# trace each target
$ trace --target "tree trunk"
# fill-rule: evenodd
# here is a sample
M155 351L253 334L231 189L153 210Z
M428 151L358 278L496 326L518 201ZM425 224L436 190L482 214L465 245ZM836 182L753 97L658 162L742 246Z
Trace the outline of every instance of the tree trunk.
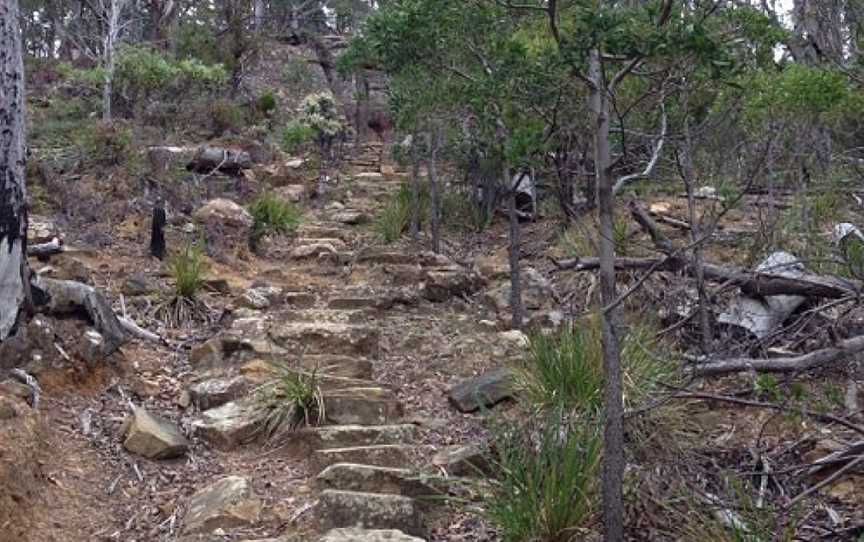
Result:
M520 263L521 255L521 229L517 212L516 198L519 186L525 176L524 172L515 183L511 183L509 168L505 166L503 170L505 177L504 182L511 184L508 194L509 235L509 260L511 287L510 301L512 318L511 325L512 329L521 329L523 325L524 315L522 300Z
M107 0L108 3L103 14L106 20L106 33L103 46L103 58L105 73L103 83L102 108L102 117L103 121L110 122L112 119L112 110L113 80L115 68L115 54L116 42L119 32L120 15L125 3L128 0Z
M434 135L429 134L430 144L428 166L428 170L431 206L430 221L432 240L432 249L436 254L440 252L440 204L439 189L436 166L437 156L441 142L442 137L440 127L436 127Z
M604 375L604 401L605 405L603 465L602 473L603 510L605 530L604 540L608 542L619 542L623 540L623 491L624 453L622 380L617 323L617 308L611 307L616 298L613 181L610 174L611 160L609 139L610 123L608 95L600 50L595 48L590 51L588 77L591 83L589 91L589 106L594 122L595 166L600 235L599 246L601 301L602 343Z
M420 169L419 142L418 135L416 132L411 135L411 159L412 163L411 180L411 203L410 232L412 240L416 243L419 239L420 223Z
M152 222L150 246L150 254L160 260L164 259L166 251L166 247L164 233L164 229L167 222L167 218L164 201L158 201L154 206L152 214Z
M0 58L0 135L0 194L0 341L7 338L15 325L28 297L27 286L29 282L26 254L27 215L25 204L26 191L25 174L25 101L24 78L17 0L4 0L0 5Z
M264 24L265 14L266 9L264 0L254 0L253 14L254 20L254 29L256 33L261 33Z

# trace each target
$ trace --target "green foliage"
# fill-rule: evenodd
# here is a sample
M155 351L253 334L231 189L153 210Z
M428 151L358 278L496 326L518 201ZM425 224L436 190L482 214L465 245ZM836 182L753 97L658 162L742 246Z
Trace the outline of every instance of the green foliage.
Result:
M308 95L304 98L301 105L299 122L313 130L320 142L334 138L343 132L344 128L335 100L332 94L327 91Z
M122 94L133 96L147 96L157 92L163 97L176 97L176 93L207 89L223 85L227 80L227 73L221 64L207 65L194 58L185 59L177 61L171 59L163 53L144 46L124 45L118 51L115 75L115 85Z
M780 384L776 377L770 374L759 374L754 383L754 390L757 394L770 400L775 401L779 399L781 395L780 390Z
M547 410L558 407L584 415L594 415L601 406L601 391L603 384L601 335L600 324L596 317L591 317L581 327L569 326L554 335L535 334L531 338L528 361L516 367L518 384L529 404L536 409ZM656 391L659 383L670 378L675 370L667 361L653 356L647 347L653 342L650 327L644 325L632 327L621 337L621 356L623 368L624 400L628 408L642 403Z
M246 116L242 107L228 100L220 99L211 103L209 107L209 114L212 127L215 134L221 135L227 132L239 132L246 123Z
M169 271L175 283L175 293L178 298L185 299L193 299L202 286L204 281L203 276L207 268L202 249L196 244L190 244L181 251L170 258L168 265Z
M280 198L269 192L264 192L249 206L249 210L254 220L253 235L252 242L254 246L265 235L290 233L297 227L300 221L301 213L293 204Z
M313 141L315 137L315 131L307 125L297 120L293 120L286 126L282 129L281 145L284 151L290 153L299 153L305 146Z
M269 116L277 109L278 105L275 93L271 90L266 90L258 98L256 102L256 108L262 115Z
M850 85L847 76L840 71L790 62L779 72L762 71L750 84L750 89L745 107L745 117L753 121L762 121L777 115L797 116L812 119L816 117L834 116L853 113L861 114L863 110L856 93Z
M97 164L109 166L121 164L128 160L132 152L132 132L131 128L119 122L109 123L99 121L95 123L79 126L72 136L74 146L84 162L91 164Z
M292 90L292 93L298 91L307 92L314 83L316 76L316 71L308 62L303 59L297 58L288 58L283 67L282 80L286 86Z
M469 191L456 189L447 191L442 195L441 208L442 221L444 225L457 231L465 231L481 233L490 226L494 217L493 212L488 212L472 198Z
M597 474L601 451L600 437L594 424L569 424L560 417L552 416L535 431L530 432L521 427L500 433L494 441L499 458L494 462L500 477L491 481L492 490L484 496L485 514L500 530L505 542L565 542L579 538L577 529L584 525L593 512L597 488Z

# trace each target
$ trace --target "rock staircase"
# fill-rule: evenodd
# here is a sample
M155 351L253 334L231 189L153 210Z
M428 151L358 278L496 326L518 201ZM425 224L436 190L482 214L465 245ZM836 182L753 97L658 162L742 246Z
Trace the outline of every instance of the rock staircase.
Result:
M308 213L289 251L280 254L287 264L281 271L284 277L300 274L315 281L303 291L292 290L290 282L269 281L268 292L247 292L248 299L268 299L253 308L237 310L233 323L220 335L195 348L190 357L199 379L190 389L191 400L202 412L191 424L194 433L214 447L228 451L257 437L266 413L256 407L254 389L272 376L274 362L287 362L296 371L315 371L323 399L324 424L292 433L287 453L306 460L318 498L313 517L323 535L319 542L423 541L425 532L419 497L430 492L419 480L412 458L416 453L416 426L405 422L404 406L392 391L374 382L374 366L380 355L380 317L396 306L413 304L422 298L433 301L475 286L473 280L440 256L411 254L371 247L358 216L376 212L385 196L397 190L401 179L392 168L379 168L380 145L367 145L347 166L353 178L346 188L352 207L331 205ZM356 287L346 278L355 271L362 277Z

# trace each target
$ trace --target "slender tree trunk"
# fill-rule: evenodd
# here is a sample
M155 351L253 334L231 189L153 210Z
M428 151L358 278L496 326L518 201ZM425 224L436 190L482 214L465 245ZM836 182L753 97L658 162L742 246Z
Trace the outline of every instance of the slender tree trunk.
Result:
M27 300L29 279L26 257L26 238L27 228L25 168L25 98L21 35L19 26L18 0L5 0L0 3L0 59L0 150L0 341L6 339L12 331Z
M266 9L264 0L254 0L253 12L254 22L254 28L256 33L261 33L264 24Z
M594 122L595 165L598 209L600 228L599 252L600 268L602 343L604 374L604 401L605 405L603 466L602 471L603 512L605 528L605 542L623 542L624 526L623 487L624 455L622 377L616 308L602 309L612 305L616 298L616 291L614 231L614 209L613 182L610 171L611 161L609 138L610 127L609 104L600 51L596 47L590 52L588 77L591 83L589 91L589 105Z
M512 183L509 168L505 165L503 169L504 181L509 184L508 199L509 231L509 260L511 287L510 303L512 320L510 325L514 330L523 328L524 312L522 301L521 278L520 262L521 258L521 226L518 218L516 201L518 188L526 175L521 174L516 183Z
M116 42L119 32L120 15L125 3L128 0L107 0L108 2L102 15L106 18L106 33L103 46L103 56L105 73L103 83L102 108L102 119L107 122L112 121L112 108L113 82L115 67L115 52Z
M431 212L430 222L432 238L432 248L435 253L440 253L440 201L436 162L442 136L441 134L440 127L436 127L433 134L429 134L430 142L428 168L429 184L430 188Z
M419 144L418 134L416 132L411 135L411 159L412 163L411 180L411 199L412 203L411 207L410 228L411 239L415 242L419 241L420 221L420 167Z
M703 251L700 243L696 243L701 234L700 218L697 216L694 192L695 170L692 158L692 141L688 115L685 119L683 131L684 138L683 151L683 158L680 165L682 178L684 183L688 202L688 219L690 223L690 239L693 244L693 258L695 266L696 283L699 301L699 321L703 354L707 354L711 351L711 347L713 335L708 307L708 297L705 284Z

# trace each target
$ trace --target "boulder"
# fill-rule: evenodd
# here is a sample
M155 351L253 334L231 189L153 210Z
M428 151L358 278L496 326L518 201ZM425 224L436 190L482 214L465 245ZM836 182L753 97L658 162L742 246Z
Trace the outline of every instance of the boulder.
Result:
M195 406L201 410L207 410L217 407L234 400L244 395L251 387L251 383L245 378L241 376L235 376L233 377L208 379L197 383L191 386L189 390L190 399Z
M151 414L143 408L135 408L124 443L124 447L131 452L150 459L168 459L184 455L190 446L188 441L174 424L162 418Z
M201 413L199 417L193 421L191 425L194 433L217 448L226 451L233 449L242 444L252 441L258 434L266 420L266 411L260 408L255 397L249 397L244 399L229 402Z
M278 198L293 203L298 203L304 200L307 195L307 189L305 185L299 184L291 184L283 186L274 189L273 194Z
M333 213L331 216L332 221L348 225L358 225L363 224L369 221L369 217L361 211L357 210L341 210Z
M282 292L281 288L270 286L261 286L251 288L242 295L239 301L240 305L247 308L258 310L265 310L274 304L277 303Z
M470 295L482 288L484 283L481 277L474 272L456 267L447 267L449 268L429 269L423 275L423 282L421 286L421 294L424 298L434 302L443 302L453 297Z
M424 539L408 535L398 530L371 530L355 528L347 529L334 529L326 533L318 542L425 542Z
M223 261L228 261L232 258L242 257L247 254L254 224L254 219L248 211L236 203L228 199L218 198L209 201L196 211L193 216L202 227L208 254Z
M386 493L417 497L423 495L430 495L432 490L424 485L416 474L409 469L350 463L336 463L330 465L316 476L315 481L317 485L323 489L337 489L364 492Z
M194 171L198 173L208 174L218 171L235 175L241 171L252 167L252 160L250 154L243 150L212 146L202 146L197 151L195 155L186 166L187 170Z
M122 289L124 294L131 297L140 296L144 296L153 293L157 290L156 286L142 273L137 273L125 279Z
M514 391L514 374L509 368L499 368L490 371L480 376L462 382L451 389L449 393L449 400L460 412L472 412L484 407L490 407L508 398L512 398Z
M188 511L185 518L184 533L211 533L218 529L224 530L253 525L259 521L262 506L262 502L254 493L248 481L240 476L228 476L199 491L190 498Z
M553 294L551 283L536 270L529 267L522 270L521 276L522 284L522 300L524 308L531 310L538 310L549 304ZM496 311L501 312L510 311L510 296L511 290L509 280L487 294L486 300Z

